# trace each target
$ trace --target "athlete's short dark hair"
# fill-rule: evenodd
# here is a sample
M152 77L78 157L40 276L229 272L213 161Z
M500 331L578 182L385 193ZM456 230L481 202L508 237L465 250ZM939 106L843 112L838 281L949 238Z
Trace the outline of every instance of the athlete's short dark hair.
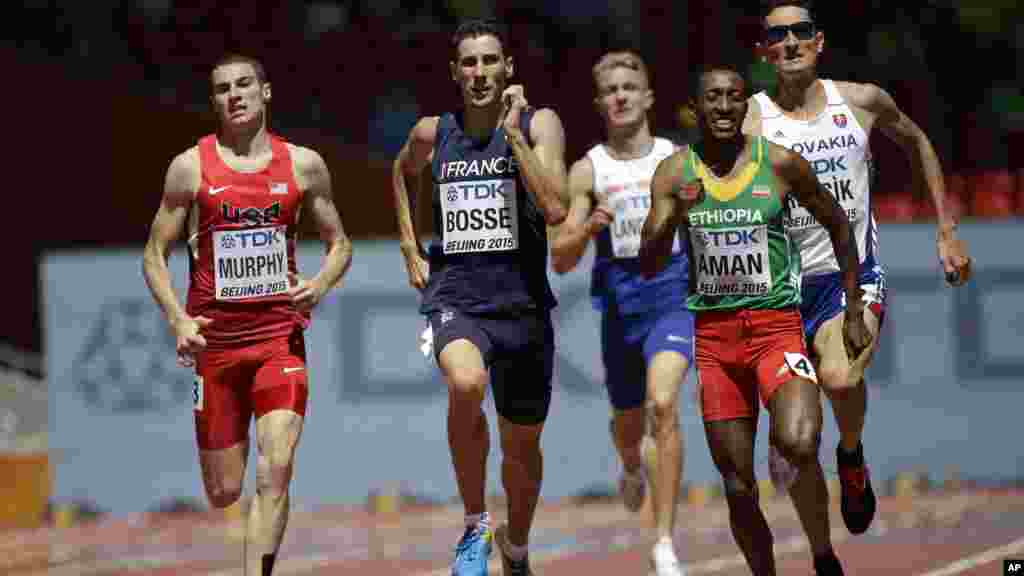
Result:
M744 68L737 63L728 61L723 61L719 62L712 62L704 65L691 76L691 86L690 95L694 102L696 102L702 91L703 82L706 75L712 72L725 71L734 73L746 82L746 79L743 72Z
M764 0L762 3L763 7L762 14L762 21L773 11L778 8L785 7L793 7L805 9L810 15L813 22L814 18L814 5L813 0Z
M496 38L501 46L503 54L507 56L507 40L505 32L497 21L492 19L469 19L460 23L451 37L450 46L451 61L455 61L458 57L458 49L461 42L468 38L473 38L483 36L492 36Z
M261 61L256 58L238 53L227 53L218 58L210 69L211 77L214 70L224 65L239 63L246 63L251 65L254 69L258 80L261 84L267 81L264 67Z

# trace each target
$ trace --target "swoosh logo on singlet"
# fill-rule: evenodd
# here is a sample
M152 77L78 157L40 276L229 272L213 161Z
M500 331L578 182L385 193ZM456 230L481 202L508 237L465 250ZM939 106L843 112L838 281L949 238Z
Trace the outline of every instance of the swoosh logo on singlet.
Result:
M209 190L209 196L213 196L222 191L232 187L232 185L226 185L228 186L216 187L211 187Z

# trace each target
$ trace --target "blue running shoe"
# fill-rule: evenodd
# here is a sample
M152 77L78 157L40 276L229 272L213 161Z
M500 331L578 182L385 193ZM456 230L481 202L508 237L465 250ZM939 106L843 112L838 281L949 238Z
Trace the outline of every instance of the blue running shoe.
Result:
M488 561L492 548L492 534L488 525L482 523L474 527L467 527L463 535L455 548L456 556L451 568L451 576L488 576Z

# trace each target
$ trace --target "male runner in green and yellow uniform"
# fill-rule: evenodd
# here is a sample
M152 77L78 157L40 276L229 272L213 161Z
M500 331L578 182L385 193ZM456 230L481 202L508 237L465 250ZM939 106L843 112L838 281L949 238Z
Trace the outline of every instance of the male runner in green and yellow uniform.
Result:
M759 137L749 137L739 131L747 108L744 79L731 67L712 67L700 74L694 99L702 140L661 161L652 181L652 205L643 229L641 254L647 274L655 274L668 259L677 227L690 244L690 294L686 304L695 314L696 365L706 434L713 459L724 481L733 535L755 576L775 575L771 532L759 507L753 455L759 396L769 412L771 442L799 473L789 490L812 548L818 576L843 574L830 542L827 489L817 456L823 422L815 371L807 355L800 314L800 257L783 224L790 193L827 229L841 267L848 304L844 335L853 351L865 348L870 340L863 321L857 276L860 263L848 218L831 195L819 184L808 162L797 154Z

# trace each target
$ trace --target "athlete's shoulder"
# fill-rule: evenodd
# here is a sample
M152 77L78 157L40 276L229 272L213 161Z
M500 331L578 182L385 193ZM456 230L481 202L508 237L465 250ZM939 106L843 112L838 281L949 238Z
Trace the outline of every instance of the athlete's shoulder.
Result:
M529 130L532 138L536 138L540 134L556 131L564 134L563 122L555 110L549 107L541 107L533 110L530 120Z
M772 142L763 136L758 136L763 140L768 159L773 167L782 167L791 166L798 161L802 160L802 156L787 147Z
M166 172L164 189L165 195L183 201L192 199L198 191L201 179L200 156L198 146L192 146L174 157L169 164Z
M329 173L327 165L322 156L314 149L289 143L286 143L291 157L294 171L298 178L298 184L302 190L318 189L317 185L329 181Z
M169 179L172 175L180 177L198 176L200 169L200 154L198 144L188 148L175 156L171 161L168 167L167 173Z
M570 172L588 173L592 175L595 170L593 159L589 153L584 155L575 161L570 168Z
M849 104L862 108L869 109L873 108L882 97L885 92L879 85L872 83L863 83L844 81L838 81L832 80L833 83L843 100Z
M314 169L326 164L321 155L314 149L290 143L286 143L293 162L296 168L302 170Z
M652 180L663 181L661 180L670 181L676 176L681 174L684 166L685 160L689 153L690 145L686 144L675 148L673 152L658 162Z
M761 108L759 99L752 95L747 100L747 109L741 127L741 131L746 134L759 135L761 130Z
M424 116L419 119L410 132L410 140L419 143L425 143L432 144L435 139L437 131L441 118L440 116Z
M569 175L570 193L590 192L593 188L595 173L595 169L593 161L589 154L586 154L574 162L569 169Z

